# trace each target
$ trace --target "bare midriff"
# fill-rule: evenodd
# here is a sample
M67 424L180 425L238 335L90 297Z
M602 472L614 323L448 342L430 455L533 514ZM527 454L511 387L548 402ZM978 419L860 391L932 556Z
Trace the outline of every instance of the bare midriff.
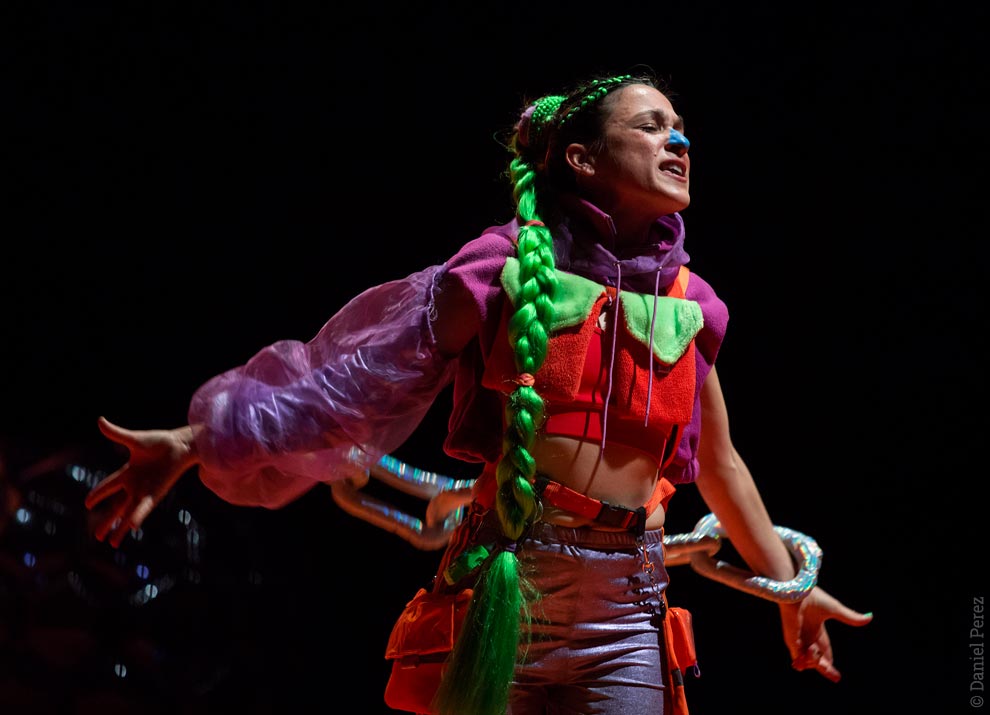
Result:
M658 465L655 458L642 451L620 444L608 443L603 453L600 442L559 435L544 435L537 438L531 450L541 474L576 491L609 504L634 509L647 503L653 493L658 477ZM591 519L544 504L543 520L557 525L576 527L590 525L597 529L608 529L593 523ZM663 507L659 505L647 520L647 529L658 529L664 524L665 514Z

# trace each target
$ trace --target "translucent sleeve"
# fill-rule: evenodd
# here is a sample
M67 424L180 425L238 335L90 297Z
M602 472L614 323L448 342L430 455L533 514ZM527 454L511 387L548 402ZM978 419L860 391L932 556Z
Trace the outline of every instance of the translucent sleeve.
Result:
M434 266L401 279L370 288L347 303L308 343L286 339L263 349L243 365L211 378L194 393L188 413L189 423L199 428L196 445L201 459L200 478L208 488L230 503L277 508L295 499L320 482L329 482L354 474L354 458L368 465L400 446L415 430L440 391L452 380L456 361L439 355L432 330L435 290L445 266Z

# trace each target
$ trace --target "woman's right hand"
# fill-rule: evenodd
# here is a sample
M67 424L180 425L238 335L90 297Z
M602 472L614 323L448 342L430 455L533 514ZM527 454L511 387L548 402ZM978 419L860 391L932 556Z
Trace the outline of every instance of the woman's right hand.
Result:
M101 417L98 421L99 430L109 439L126 447L130 454L128 461L120 468L99 482L86 496L85 505L90 511L99 505L106 506L106 512L96 515L94 537L101 542L107 540L116 549L130 530L139 528L149 514L184 473L197 463L193 428L189 426L168 430L129 430L116 425Z

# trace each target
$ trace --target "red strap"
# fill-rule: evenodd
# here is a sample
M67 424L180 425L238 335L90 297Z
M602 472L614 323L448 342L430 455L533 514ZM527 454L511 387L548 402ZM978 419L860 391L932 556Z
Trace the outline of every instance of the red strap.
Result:
M602 502L567 487L557 482L549 481L543 492L543 497L548 503L576 514L593 519L601 512ZM479 479L475 491L475 498L484 508L491 508L494 504L494 498L496 487L495 464L488 464ZM645 504L646 516L652 515L661 504L665 509L676 489L675 485L664 477L659 477L649 501Z
M680 298L685 298L690 274L690 270L686 265L682 265L675 280L667 294L669 297Z
M601 511L602 505L601 501L591 498L554 481L549 481L542 493L543 499L550 504L569 512L591 519L595 519Z
M602 507L602 502L569 488L557 482L549 481L543 492L543 498L549 503L570 512L593 519L597 517ZM676 489L674 485L664 477L660 477L657 481L653 492L645 507L646 515L649 516L656 511L657 507L663 504L665 508Z

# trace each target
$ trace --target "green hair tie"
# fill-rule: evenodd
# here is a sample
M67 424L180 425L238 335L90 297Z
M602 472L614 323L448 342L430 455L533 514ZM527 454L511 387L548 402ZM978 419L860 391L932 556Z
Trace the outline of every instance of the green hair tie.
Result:
M549 95L539 99L524 112L519 128L519 132L523 146L531 146L539 141L541 135L546 127L550 125L561 105L566 98L560 95Z
M561 95L550 95L539 99L536 103L531 120L534 124L534 126L541 127L545 126L559 109L561 105L566 98Z

